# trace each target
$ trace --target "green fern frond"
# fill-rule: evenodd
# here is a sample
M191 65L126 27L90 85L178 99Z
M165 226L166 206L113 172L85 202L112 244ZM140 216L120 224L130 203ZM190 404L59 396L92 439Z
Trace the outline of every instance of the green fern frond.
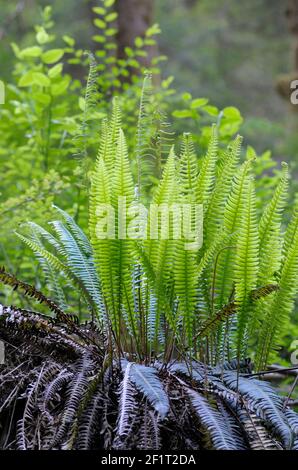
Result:
M164 111L157 109L154 114L153 124L154 128L153 134L151 140L151 144L154 157L152 163L154 168L149 168L156 177L160 179L162 175L162 169L170 152L170 151L174 144L174 133L171 125L168 121L167 117Z
M240 227L244 208L244 200L247 195L248 189L248 179L247 175L251 162L245 162L238 171L234 179L230 193L225 206L223 226L227 234L231 235L238 232ZM234 286L234 272L235 250L236 249L232 248L223 252L219 258L218 267L216 274L215 286L216 298L216 306L218 310L223 306L228 303L230 297Z
M48 262L48 261L41 256L37 255L37 258L42 269L45 275L47 285L51 292L52 297L56 300L59 306L65 311L67 307L67 302L65 296L62 284L62 280L58 274ZM34 242L38 244L42 248L44 248L38 232L35 228L28 224L31 228L31 236Z
M278 271L280 267L281 255L281 239L280 230L283 210L285 206L288 184L288 168L287 164L283 163L282 176L270 202L267 206L260 220L259 228L260 242L260 260L259 283L267 283L274 280L274 273Z
M196 190L198 171L198 167L197 160L193 143L192 138L190 134L185 133L183 136L182 145L182 149L181 158L179 164L180 175L179 178L181 196L187 201L189 198L191 202L196 202Z
M103 318L105 312L101 295L101 290L98 278L95 269L92 248L85 234L77 225L72 217L59 208L55 207L57 211L64 219L66 226L59 221L50 222L56 233L57 239L51 233L34 223L29 223L33 237L33 242L40 247L41 253L35 252L37 257L41 263L41 265L46 267L46 271L58 269L53 264L43 256L45 248L40 239L40 237L49 243L62 258L60 260L65 267L72 272L73 280L80 285L91 302L90 305L99 319Z
M91 243L93 248L95 263L102 288L103 296L107 311L113 325L118 324L117 319L117 315L115 303L115 286L114 288L115 278L114 268L111 261L114 257L114 252L115 248L113 238L115 238L114 225L114 219L113 214L110 214L108 209L111 205L111 182L103 157L98 157L96 163L95 168L92 174L91 180L89 201L89 231ZM106 225L106 237L101 236L98 230L99 228L103 231L102 223ZM112 224L112 231L109 233L109 224L110 220ZM98 218L101 215L105 220ZM103 207L103 214L100 212ZM100 222L100 227L98 225Z
M298 280L298 209L297 202L293 216L286 233L284 242L281 269L279 276L279 288L275 295L267 312L261 327L256 357L256 364L258 369L265 367L273 349L279 345L281 334L286 325L293 307L297 292Z
M195 252L185 249L185 244L184 240L178 240L177 243L174 268L175 292L177 296L178 304L178 312L182 322L188 343L191 345L194 330L195 308L197 301L197 259Z
M198 178L197 183L197 202L204 205L204 212L206 212L208 208L209 201L212 191L214 187L216 172L216 165L218 154L218 138L216 125L212 125L212 131L211 138L209 143L207 152L205 156L202 161Z
M107 144L107 150L105 155L102 155L106 164L106 166L111 178L114 174L115 170L114 166L115 164L120 131L122 123L122 116L121 109L119 105L119 99L114 96L112 104L112 112L110 120L108 123Z
M178 303L178 314L181 319L185 337L190 345L192 344L195 314L195 307L197 303L197 286L198 282L197 255L200 247L198 243L196 248L188 249L186 245L186 240L182 238L176 241L174 265L174 288ZM193 145L190 134L184 134L183 138L182 153L179 165L179 200L185 204L189 204L189 222L191 227L195 227L196 221L194 217L200 215L195 211L196 197L197 172L198 174L197 162Z
M253 180L250 180L249 183L247 197L244 201L244 206L241 223L239 231L235 261L235 297L238 308L237 317L237 346L238 358L245 349L244 344L245 333L251 318L250 294L252 290L256 288L258 276L259 262L259 238L257 222L255 197Z
M154 237L149 233L149 240L145 242L145 245L148 259L151 261L156 277L156 290L157 308L156 331L156 338L158 333L162 311L165 302L164 293L166 291L169 299L174 288L173 275L173 266L176 247L177 245L176 240L171 239L171 228L168 239L161 239L161 232L159 226ZM153 217L158 221L158 208L165 204L169 207L173 206L177 199L177 188L176 159L174 149L172 149L165 165L162 178L159 184L156 188L153 198L154 207L153 211L150 211L149 226L151 225ZM173 325L175 322L173 318L173 313L167 312L165 313L172 315L166 319ZM155 235L158 238L154 239Z
M85 255L87 257L92 257L93 253L91 245L89 240L86 235L83 231L76 223L74 219L66 212L57 206L53 205L53 207L63 219L65 227L69 230L78 245L80 249Z
M130 330L136 331L136 321L133 306L132 279L132 261L131 257L132 241L126 239L126 220L124 226L120 227L116 215L121 210L119 198L124 198L123 215L126 216L127 208L133 202L134 194L134 187L129 164L127 148L123 131L119 130L116 159L114 163L115 167L115 176L111 182L106 165L102 157L98 157L91 181L89 229L97 267L102 286L104 299L108 309L112 324L118 335L125 315L127 316L128 326ZM98 232L98 225L100 221L98 210L102 207L112 211L112 215L106 214L108 218L112 216L112 233L106 233L106 236L101 236Z
M241 150L242 138L241 136L237 136L224 152L219 161L219 168L214 189L211 194L210 199L204 218L205 225L207 228L204 234L204 245L209 246L213 239L217 237L224 219L224 211L228 196L230 195L232 180L235 174L239 160Z
M150 103L150 99L152 94L152 75L150 72L146 72L143 82L140 103L137 127L136 136L135 154L136 158L137 166L137 179L138 191L140 195L142 192L141 186L142 184L142 160L151 156L151 151L152 122L152 117L150 113L148 108Z
M52 253L43 247L38 243L16 232L15 232L18 237L33 251L38 258L42 257L54 270L60 274L64 274L69 281L80 289L84 298L85 298L87 305L89 305L91 309L94 307L94 301L90 294L80 279L76 276L72 270L65 261L63 262L56 256Z
M89 131L89 121L91 116L91 112L94 108L96 104L97 100L97 65L94 57L92 53L88 51L89 63L89 71L86 86L84 100L84 106L82 119L79 131L79 135L75 136L75 141L78 149L77 153L80 158L84 158L87 157L87 151Z
M278 282L276 276L280 269L282 255L281 230L282 214L285 206L288 184L288 166L284 163L282 163L282 173L278 184L270 201L264 211L259 224L260 250L259 248L260 260L260 264L258 276L258 285L266 284L274 282ZM249 336L253 337L253 331L259 331L262 326L262 321L271 309L273 298L272 295L270 299L260 300L254 310L250 328Z
M116 309L119 323L121 320L122 306L124 305L125 312L127 316L127 321L128 327L136 339L137 321L134 309L134 304L132 286L133 262L131 254L133 250L133 240L126 239L126 220L122 223L118 216L116 219L116 239L114 243L115 248L114 255L112 262L115 272L115 282L114 280ZM119 215L121 208L121 203L119 198L125 198L124 205L124 215L127 212L126 207L130 206L134 200L134 184L129 163L127 146L123 131L120 129L115 167L115 177L113 181L112 198L113 206ZM128 224L131 220L127 220Z
M111 179L113 178L115 168L114 167L116 158L117 148L120 130L121 129L122 117L121 109L120 109L118 97L114 97L112 103L112 110L110 118L106 118L102 120L101 124L100 141L94 172L96 173L96 165L101 159L104 161L107 170Z
M90 252L89 242L86 248L86 243L84 237L79 244L77 240L67 228L59 221L54 221L49 223L56 232L57 236L61 243L62 247L62 252L66 259L67 266L84 287L84 288L89 295L93 302L96 314L99 320L102 320L104 316L104 309L100 285L95 268L93 256ZM88 255L82 250L82 246L88 250ZM77 228L76 231L78 233Z

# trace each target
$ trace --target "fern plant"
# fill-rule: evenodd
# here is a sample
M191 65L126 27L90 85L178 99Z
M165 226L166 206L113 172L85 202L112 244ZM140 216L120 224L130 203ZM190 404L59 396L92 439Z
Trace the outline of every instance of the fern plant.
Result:
M151 186L149 194L143 181L148 173L146 140L152 140L151 121L145 104L150 76L146 76L140 108L140 116L136 133L135 150L130 157L121 123L122 119L118 101L114 99L111 120L103 122L100 146L94 168L90 176L89 229L90 242L70 216L58 209L65 222L52 221L53 234L31 222L29 236L17 234L50 268L62 273L81 289L90 309L106 331L117 340L118 351L129 352L148 362L156 355L189 354L213 364L237 357L239 361L251 354L256 360L258 371L266 366L282 330L286 325L294 302L297 282L297 210L295 210L284 240L281 231L281 223L288 183L287 165L283 164L281 177L272 199L264 210L261 218L257 215L253 172L254 160L239 162L241 138L237 137L219 159L217 129L214 125L206 156L199 160L190 135L184 134L180 152L173 147L164 163L162 176L158 184ZM204 221L201 241L198 230L195 244L182 235L177 239L180 210L188 204L192 209L189 223L194 224L194 207L201 209ZM151 210L150 202L158 212L166 204L173 213L167 222L170 226L167 238L163 240L160 226L152 238L151 223L158 214ZM149 208L149 217L142 231L132 238L126 235L137 214L136 207L141 201ZM118 216L124 198L127 211L125 227L120 227ZM103 223L109 224L109 216L115 224L102 235L98 236L98 226ZM106 217L99 213L102 207L109 207ZM43 242L56 250L51 252ZM262 332L256 338L256 331Z
M211 131L209 123L216 120L219 139L226 143L239 129L243 118L235 108L216 109L205 99L194 99L187 93L182 94L183 110L174 110L180 97L175 95L172 86L173 77L161 79L158 88L152 97L150 76L144 85L146 92L142 94L143 105L139 111L137 103L142 92L139 85L144 69L142 62L148 47L154 46L159 29L157 25L150 27L143 38L136 38L135 46L125 49L126 56L120 60L116 55L117 16L113 2L106 0L101 0L93 10L94 25L98 30L88 48L94 52L86 54L78 48L76 40L67 34L57 36L51 6L46 7L42 12L41 23L36 25L31 42L24 47L13 43L14 67L6 87L6 104L0 108L0 130L2 145L0 156L3 172L1 180L1 222L7 227L1 234L0 258L2 262L11 267L16 264L21 275L32 282L40 283L40 269L31 266L29 252L20 242L16 251L9 232L30 217L37 223L50 220L53 216L50 206L54 203L68 210L86 233L88 224L86 180L92 168L98 143L98 123L108 115L109 99L116 96L126 116L122 123L130 155L139 155L132 167L136 167L142 159L142 169L139 173L144 194L148 194L161 175L163 166L173 142L173 133L165 116L165 111L185 119L176 121L175 129L185 128L194 131L193 140L203 151L207 146ZM159 62L166 57L154 57L150 68L154 77L159 73ZM134 128L139 120L139 136L136 142ZM264 178L258 178L257 187L264 186ZM219 161L223 158L223 149L219 147ZM8 297L6 302L15 302L14 295ZM88 86L85 93L82 84L86 80ZM160 105L152 111L152 101ZM76 294L72 293L71 300L76 302ZM270 197L271 186L270 191L266 190L266 198ZM43 197L39 197L37 191L42 191ZM78 309L84 310L82 302ZM78 165L79 155L82 161ZM268 165L268 157L264 163Z
M0 280L48 306L54 314L51 319L24 309L0 307L0 332L5 341L12 336L16 345L26 344L29 333L34 339L40 361L31 374L20 366L20 386L9 380L10 368L3 375L3 401L0 412L6 413L19 393L25 393L24 407L18 410L15 428L6 431L5 444L11 440L16 448L85 448L93 445L106 448L158 448L169 445L166 428L170 426L178 432L172 444L176 448L253 449L266 448L297 449L297 415L289 408L289 400L278 396L268 384L251 376L250 354L257 372L268 365L293 306L297 287L298 240L296 208L284 237L280 231L288 181L287 166L283 164L282 175L273 197L260 218L256 208L253 158L240 162L241 138L236 137L223 152L214 124L206 154L200 158L189 134L183 135L181 147L172 145L167 159L163 161L151 142L160 139L159 149L169 144L169 135L154 134L154 127L147 104L148 76L143 91L134 149L130 152L122 127L122 117L118 101L114 99L111 119L103 121L99 149L90 179L89 198L89 237L84 233L67 213L56 207L58 219L51 222L48 230L32 222L16 234L37 255L55 297L55 302L31 286L20 281L2 269ZM88 307L79 318L66 310L68 285L71 285ZM149 158L159 162L163 174L158 182L145 182L148 170L147 148L153 149ZM43 441L39 444L30 425L33 415L38 420ZM117 414L113 412L115 392L120 388ZM51 344L56 344L54 358L45 359ZM182 403L185 408L183 423L178 424ZM168 221L163 217L162 208L169 208ZM40 399L44 407L44 418L40 418ZM57 408L55 399L64 405Z

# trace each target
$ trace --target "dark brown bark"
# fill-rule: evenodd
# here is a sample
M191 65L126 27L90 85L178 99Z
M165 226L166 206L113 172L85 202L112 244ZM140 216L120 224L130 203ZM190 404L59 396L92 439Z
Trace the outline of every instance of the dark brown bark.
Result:
M288 4L286 10L286 15L289 29L292 34L298 34L298 0L288 0Z
M24 32L24 27L22 23L22 18L21 16L26 5L26 4L25 0L20 0L16 5L16 6L13 12L5 19L1 28L0 29L0 41L6 35L7 31L14 22L18 22L18 27L19 31L17 32Z
M295 70L298 70L298 0L288 0L288 3L286 11L286 16L289 30L293 37L293 54L294 64Z
M184 0L184 4L185 2L186 7L190 8L194 7L197 2L197 0Z
M291 47L292 51L292 63L293 71L287 74L280 76L277 81L277 89L278 93L290 103L291 88L291 84L293 81L298 79L298 0L288 0L286 9L285 10L285 14L287 21L289 32L292 37L292 43ZM295 105L291 105L290 107L294 112L298 112L298 107Z
M118 57L122 59L125 55L125 47L134 45L135 38L139 36L144 37L146 31L153 21L154 4L154 0L117 0L116 5L116 9L118 13L118 33L117 37L118 47ZM149 66L152 58L156 52L155 48L150 47L147 51L149 56L141 59L144 66Z

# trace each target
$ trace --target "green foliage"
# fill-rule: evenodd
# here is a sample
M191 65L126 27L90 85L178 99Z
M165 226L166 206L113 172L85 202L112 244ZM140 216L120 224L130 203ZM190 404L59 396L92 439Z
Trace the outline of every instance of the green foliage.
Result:
M57 36L54 32L51 7L46 7L42 13L42 23L35 27L35 32L30 44L22 48L13 42L12 49L15 57L13 77L6 87L6 104L0 108L0 131L2 144L0 154L2 172L1 185L1 218L7 229L1 233L1 243L5 245L5 262L10 264L15 262L15 246L11 242L9 234L11 228L33 217L36 222L51 219L51 206L53 202L68 208L83 227L87 228L87 219L82 210L86 202L86 176L90 168L90 162L97 149L98 133L98 123L106 116L109 106L108 96L119 94L123 106L130 111L130 119L136 119L137 97L133 90L134 85L129 83L131 78L136 84L139 80L132 68L132 57L135 62L143 56L142 52L148 41L154 44L154 36L160 30L155 26L149 29L142 45L138 44L124 63L116 63L115 39L116 29L112 32L110 26L114 20L113 6L103 2L101 17L106 17L106 25L102 33L105 38L94 58L90 53L86 56L83 50L76 47L76 41L68 35ZM35 275L26 261L26 254L20 244L18 264L32 280ZM85 93L81 93L83 77L89 67L90 72L86 80L87 84ZM118 86L111 82L111 75L118 77ZM143 71L141 66L137 68L135 63L134 70ZM103 51L108 51L107 57L102 56ZM77 156L83 161L79 166ZM116 74L115 67L120 68ZM135 86L135 92L140 90Z
M124 57L117 58L117 42L116 37L118 30L116 21L118 16L113 4L109 5L103 0L101 0L102 7L92 7L95 14L94 23L95 27L99 30L99 34L93 35L93 39L100 50L96 50L95 55L99 62L98 67L99 75L98 79L99 89L99 97L105 99L116 94L122 94L121 91L128 90L132 92L131 82L138 84L139 80L137 74L131 74L131 69L142 74L144 67L141 62L148 56L148 48L156 45L155 37L161 32L157 24L152 25L145 33L144 38L136 37L134 47L125 47L125 51ZM156 75L160 74L158 63L166 58L160 56L154 58L150 68L151 72Z
M279 286L279 290L266 309L266 315L264 319L264 327L260 332L259 339L259 343L257 351L257 356L259 367L262 367L269 360L272 347L276 347L280 337L288 323L290 314L293 308L297 292L298 259L298 239L297 235L298 219L297 204L292 219L287 229L283 242L281 263L281 267L277 273L277 277Z
M35 42L24 48L12 45L16 58L14 84L8 85L8 103L1 109L0 131L4 141L0 155L4 169L1 216L7 226L1 239L3 258L10 267L16 262L28 277L40 283L40 275L27 259L27 251L21 248L16 259L15 244L10 235L11 230L17 228L20 237L38 256L50 287L61 306L77 301L80 318L86 317L87 311L79 300L81 294L93 316L102 321L105 317L116 338L118 350L135 352L141 358L162 352L166 355L187 350L213 363L237 355L239 359L249 351L256 351L258 368L267 362L272 345L276 343L278 331L283 331L295 296L295 255L282 242L282 218L288 176L286 166L269 178L261 172L275 166L268 152L258 157L250 146L245 157L241 151L241 137L235 137L244 119L235 107L216 108L205 98L193 98L188 92L174 98L170 77L162 81L156 93L152 92L151 75L157 75L160 58L155 58L150 73L146 71L143 89L139 85L140 77L135 72L144 73L142 59L160 31L154 24L143 38L136 38L135 48L125 48L125 58L116 58L116 18L113 5L103 0L102 5L94 8L96 26L101 32L94 37L98 50L85 56L70 36L55 39L50 7L44 10L42 24L36 27ZM204 215L203 245L186 251L185 240L174 239L178 226L172 225L169 239L132 240L119 238L121 228L116 225L113 240L97 239L98 204L110 204L117 214L119 197L125 197L128 204L202 204ZM71 211L74 221L52 221L50 233L40 226L53 218L52 202ZM177 118L172 128L176 131L182 125L195 132L183 134L182 145L176 144L171 126L167 121L166 110ZM90 67L85 94L80 92L81 82L72 77L72 67ZM252 291L273 284L281 284L280 290L269 292L269 300L256 299L252 302ZM18 225L30 218L35 221L24 235ZM84 231L88 230L93 252L86 250L86 237L78 226L78 222ZM257 327L261 333L257 341L253 332ZM132 209L127 222L133 222L135 215ZM276 315L281 301L284 314ZM85 209L89 190L89 211ZM98 150L98 124L101 128ZM268 332L275 321L279 325ZM109 98L113 101L111 117ZM264 198L269 203L264 212ZM189 224L195 220L192 212ZM125 118L121 119L120 107Z
M35 223L29 223L29 238L17 233L18 237L35 253L40 261L48 279L50 290L54 290L54 295L57 302L63 301L60 307L63 307L65 296L65 278L74 287L79 289L80 293L86 300L89 306L92 316L96 314L98 318L103 318L104 313L99 282L95 269L93 258L92 249L88 240L82 231L76 224L72 218L62 210L57 208L58 211L64 220L64 224L59 221L53 221L51 224L55 232L55 236L51 234ZM58 257L46 248L45 242L50 246L55 249ZM56 275L63 276L61 284L59 282Z
M236 356L240 362L248 353L256 355L258 368L265 367L273 348L279 342L279 332L285 327L292 309L297 286L297 218L295 213L286 233L282 247L281 218L285 203L288 175L285 163L282 175L272 198L260 217L257 212L253 175L254 160L239 162L241 138L237 137L225 151L219 151L218 138L214 125L206 154L198 159L190 135L184 135L180 155L171 149L159 183L152 188L151 202L157 206L167 205L172 210L169 226L169 235L163 238L161 225L153 237L150 225L158 213L150 207L148 224L137 232L132 231L140 209L135 206L140 200L138 180L139 171L145 176L142 159L134 166L134 158L130 157L121 125L122 120L118 102L114 100L111 118L103 123L98 157L90 177L89 235L94 254L94 262L89 243L72 219L61 212L68 228L60 222L51 223L57 238L45 231L44 237L56 251L55 255L36 244L32 239L22 239L55 270L62 272L81 289L92 311L95 301L96 293L101 300L95 312L99 321L108 318L102 325L114 336L119 352L128 352L150 362L153 354L163 354L166 359L172 356L174 348L183 357L184 351L213 363ZM204 224L203 240L189 238L184 234L177 237L179 204L203 204ZM122 202L125 197L126 220L123 227L118 216ZM139 144L138 137L148 122L140 119L136 135L136 150ZM98 274L98 281L94 284L96 278L94 265ZM194 212L189 217L194 225ZM256 329L261 333L256 342ZM132 155L140 155L133 148ZM146 197L144 202L149 205L150 200Z
M1 383L0 415L12 406L12 400L21 396L18 426L9 424L8 437L15 432L13 443L19 449L36 448L36 428L32 434L32 409L38 418L39 448L88 448L94 440L93 429L99 428L103 446L157 448L165 437L161 423L166 418L184 433L175 444L217 449L297 448L297 417L267 384L250 377L247 355L251 355L258 371L266 368L283 341L294 308L298 282L298 210L296 202L291 219L286 212L289 176L286 163L278 171L269 151L258 156L251 146L242 152L242 138L237 134L244 120L237 108L231 106L220 109L204 98L193 98L189 92L174 97L169 76L153 93L152 79L159 78L163 55L153 58L148 73L143 64L148 48L154 46L159 27L154 25L118 58L116 51L117 17L113 0L103 0L93 9L96 51L84 54L70 35L55 38L50 6L45 8L41 25L36 26L34 42L24 48L11 44L16 58L13 83L7 86L7 105L0 109L1 159L3 167L1 187L1 257L11 271L24 271L38 287L20 281L1 267L0 281L14 291L4 290L5 303L19 296L23 309L0 306L0 332L12 347L27 351L26 361L12 367L19 370L20 380L10 389L5 378ZM27 372L27 356L32 353L28 335L39 351L41 362ZM51 311L51 317L29 311L30 300L40 302ZM84 75L89 67L85 92L76 76L79 68ZM161 224L151 232L151 221L170 225L166 237ZM43 273L27 257L29 249L35 254ZM45 284L53 300L38 290L41 283ZM180 141L174 137L182 126L187 130ZM173 126L168 122L167 113L176 118ZM184 229L187 225L195 230L192 235ZM159 213L165 206L167 221ZM52 203L67 209L72 216ZM100 424L95 417L104 416ZM143 87L138 86L144 74ZM180 415L183 423L175 423ZM59 398L59 408L53 406Z

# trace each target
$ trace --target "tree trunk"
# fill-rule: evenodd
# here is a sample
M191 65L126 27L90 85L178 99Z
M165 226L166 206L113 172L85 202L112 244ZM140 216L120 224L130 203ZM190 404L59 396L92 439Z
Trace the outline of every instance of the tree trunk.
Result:
M289 108L295 113L294 120L290 118L288 122L290 125L290 129L296 130L297 125L296 124L298 108L297 104L292 104L290 99L292 91L291 84L296 80L298 80L298 0L288 0L287 5L285 12L286 17L289 31L292 37L292 42L291 46L292 52L292 71L279 77L277 81L277 90L280 95L287 100L289 104Z
M194 7L197 2L197 0L184 0L184 2L187 8L191 8Z
M288 26L289 30L293 37L293 56L294 66L295 70L298 70L298 0L288 0L288 3L286 11L286 17L288 22Z
M144 37L146 31L153 21L154 4L154 0L117 0L116 5L116 9L118 13L118 33L117 37L118 47L118 57L121 58L125 57L125 53L124 49L128 46L132 47L134 45L134 41L137 36ZM150 65L152 58L156 53L156 48L151 47L147 49L148 57L140 58L143 65L147 67Z

